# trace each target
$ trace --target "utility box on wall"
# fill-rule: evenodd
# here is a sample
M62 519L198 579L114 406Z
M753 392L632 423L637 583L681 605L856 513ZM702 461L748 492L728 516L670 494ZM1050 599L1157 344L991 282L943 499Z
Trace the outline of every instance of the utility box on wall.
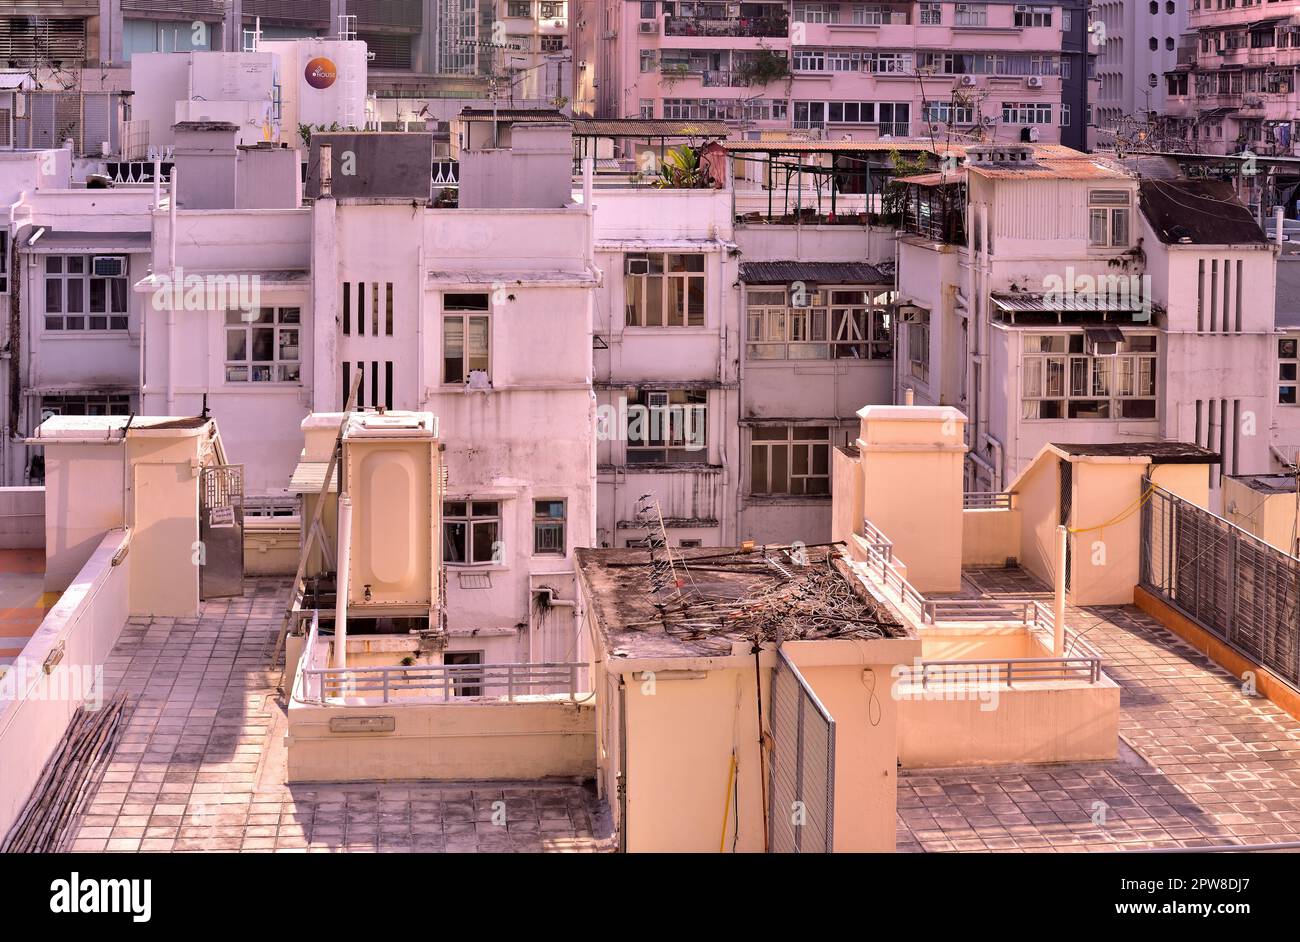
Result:
M359 413L350 418L343 440L344 486L352 502L351 557L347 588L349 609L359 614L426 616L439 605L441 459L436 418L428 412Z

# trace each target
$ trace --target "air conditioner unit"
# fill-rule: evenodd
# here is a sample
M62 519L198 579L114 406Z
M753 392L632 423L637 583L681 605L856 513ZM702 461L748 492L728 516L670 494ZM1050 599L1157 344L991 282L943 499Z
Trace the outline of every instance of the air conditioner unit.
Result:
M126 259L121 256L94 256L92 260L92 275L99 277L120 277L126 274Z
M1029 5L1015 5L1014 11L1018 13L1025 13L1029 11Z
M639 24L639 32L642 34L658 34L658 25L657 21L641 21Z
M643 275L648 274L649 268L649 263L647 258L639 258L631 257L626 259L626 274L633 275Z
M971 75L965 75L961 77L961 85L967 87L973 87L977 85L977 80L975 76Z
M1032 75L1027 77L1027 86L1031 88L1042 88L1044 83L1041 76Z
M1090 355L1097 357L1106 357L1117 356L1119 352L1119 343L1112 340L1106 340L1102 341L1093 341L1090 345Z
M969 4L961 3L957 3L956 6L956 13L962 13L969 12L970 6Z
M670 402L669 394L666 392L648 392L646 395L646 403L649 409L665 409L669 406Z

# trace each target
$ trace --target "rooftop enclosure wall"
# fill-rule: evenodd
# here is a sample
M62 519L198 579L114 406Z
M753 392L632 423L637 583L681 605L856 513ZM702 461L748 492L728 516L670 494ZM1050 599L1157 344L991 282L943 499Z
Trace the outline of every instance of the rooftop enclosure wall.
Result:
M1295 492L1259 493L1237 478L1225 477L1223 495L1224 517L1231 523L1285 553L1295 554L1297 534L1297 496Z
M45 545L45 488L41 486L0 488L0 549L43 549Z
M287 739L288 781L427 780L528 780L554 777L588 779L595 775L595 703L574 703L564 698L523 701L438 704L397 703L370 707L341 707L292 704ZM383 733L331 732L331 719L393 718L393 731Z
M596 690L604 702L600 715L601 785L630 852L762 852L765 846L766 822L761 776L768 776L768 751L759 756L754 658L743 655L720 658L662 658L644 671L629 669L618 674L618 661L598 663ZM787 642L783 648L836 721L834 847L836 851L891 851L895 848L897 706L887 693L892 668L921 652L915 638L880 641L817 640ZM772 657L770 649L760 656L761 699L765 730L770 722ZM621 729L626 731L626 817L622 819L616 787L620 777ZM730 786L735 793L725 825L723 815ZM736 779L730 780L733 754L736 760ZM875 698L868 692L877 683Z
M560 208L572 201L572 171L573 147L570 127L567 123L514 125L510 148L462 149L460 158L459 207L464 208Z
M1061 521L1062 463L1069 465L1069 506L1068 510L1070 574L1067 597L1073 605L1132 604L1139 573L1140 505L1146 491L1147 474L1153 482L1203 507L1209 502L1209 466L1202 464L1153 463L1146 457L1068 456L1050 446L1044 449L1010 487L1019 521L1019 561L1023 567L1048 585L1055 585L1055 532Z
M3 772L0 776L0 836L5 835L14 823L38 777L59 743L73 713L85 701L93 684L103 693L102 668L126 620L132 563L131 552L125 552L117 566L113 558L128 548L131 536L120 528L103 535L93 546L86 561L13 664L0 670L0 755L4 756ZM43 670L44 661L62 644L62 658L47 676Z
M863 514L893 540L895 553L908 567L909 579L922 592L955 591L960 588L965 415L951 407L868 406L859 411L861 430L857 444L861 457L863 482Z
M727 190L711 189L659 189L629 186L609 188L599 187L594 190L592 200L595 211L595 233L597 241L634 240L638 239L660 241L676 239L731 238L733 230L731 193Z

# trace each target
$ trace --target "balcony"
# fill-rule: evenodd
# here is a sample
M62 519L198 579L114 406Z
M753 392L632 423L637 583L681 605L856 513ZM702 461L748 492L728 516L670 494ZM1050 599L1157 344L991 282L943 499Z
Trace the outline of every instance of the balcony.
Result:
M785 16L729 19L716 19L664 16L664 33L669 36L702 37L785 38L788 34L788 20Z

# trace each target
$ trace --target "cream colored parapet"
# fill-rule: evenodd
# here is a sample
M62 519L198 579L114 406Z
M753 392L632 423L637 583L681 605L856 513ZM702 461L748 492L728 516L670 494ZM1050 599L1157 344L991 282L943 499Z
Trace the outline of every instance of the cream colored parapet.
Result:
M966 417L957 409L945 406L893 406L871 405L859 410L860 432L856 444L860 457L862 514L891 537L896 555L906 564L910 580L921 592L948 592L960 589L962 552L965 433Z

